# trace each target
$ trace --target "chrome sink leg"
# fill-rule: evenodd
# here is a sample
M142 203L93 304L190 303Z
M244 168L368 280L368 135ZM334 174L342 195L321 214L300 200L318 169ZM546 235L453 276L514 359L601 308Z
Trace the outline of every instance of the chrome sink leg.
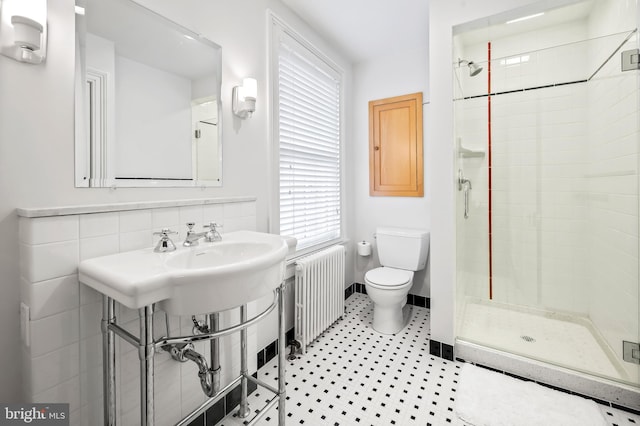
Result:
M104 426L116 426L116 409L115 366L116 362L115 339L115 333L108 328L110 323L115 323L115 300L103 295L102 299L103 311L101 327L103 342L103 394Z
M212 339L210 342L212 386L212 390L214 395L220 391L220 375L221 371L220 362L220 343L219 339ZM208 315L209 323L209 330L214 332L219 330L219 313L213 313Z
M153 305L149 305L139 309L140 335L139 343L140 377L141 426L154 426L154 360L155 346L153 338L153 313L154 309Z
M246 418L250 413L247 400L248 392L247 386L248 382L247 375L248 377L247 348L247 329L243 328L240 333L241 345L241 373L242 377L241 384L241 396L240 407L238 411L238 416L241 418ZM243 323L247 321L247 306L243 304L240 308L240 322Z
M285 302L284 298L285 282L283 281L277 290L278 294L278 376L278 394L279 398L278 407L278 426L285 426L286 414L285 406L286 396L286 386L285 369L286 365L285 354L286 350L285 333Z

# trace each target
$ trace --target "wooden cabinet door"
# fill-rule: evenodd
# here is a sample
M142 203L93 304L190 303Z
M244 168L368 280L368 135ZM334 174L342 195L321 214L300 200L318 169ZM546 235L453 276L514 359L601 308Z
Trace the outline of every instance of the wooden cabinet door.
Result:
M422 92L408 95L372 101L369 102L370 196L409 196L422 197L424 193L423 162L422 101Z

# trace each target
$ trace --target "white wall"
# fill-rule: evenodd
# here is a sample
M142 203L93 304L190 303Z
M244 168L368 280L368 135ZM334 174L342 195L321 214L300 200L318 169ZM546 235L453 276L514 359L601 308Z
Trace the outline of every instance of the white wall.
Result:
M256 217L258 230L266 232L268 220L268 149L266 39L266 10L271 7L312 40L329 52L334 52L277 0L239 0L231 2L213 2L206 0L169 1L145 1L149 6L213 40L223 47L222 113L224 149L224 174L222 188L162 188L80 189L74 187L74 22L74 2L70 0L48 1L48 49L46 63L40 66L24 65L0 55L0 232L7 247L16 246L18 239L18 224L15 208L121 202L128 201L206 198L230 195L257 195ZM0 401L21 401L19 324L18 317L19 283L17 250L0 250L0 286L2 293L0 300L0 331L4 348L0 353ZM248 75L258 79L258 95L257 110L251 119L243 121L234 118L230 110L231 89ZM349 72L350 67L335 53L336 60Z
M375 245L374 234L377 226L395 226L419 228L430 228L430 194L427 190L424 197L389 197L369 195L369 130L368 101L420 92L427 94L427 52L425 39L425 49L391 52L373 60L357 64L354 69L353 134L352 142L349 146L352 160L347 165L352 175L354 214L353 241L368 240ZM370 257L355 256L354 267L354 282L364 283L364 273L371 268L379 266L376 249ZM429 297L429 273L424 270L417 273L410 293Z

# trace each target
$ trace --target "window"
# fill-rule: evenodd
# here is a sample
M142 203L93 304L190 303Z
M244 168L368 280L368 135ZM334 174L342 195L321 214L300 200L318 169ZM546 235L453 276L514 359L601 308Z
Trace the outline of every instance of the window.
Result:
M339 239L341 235L341 196L342 192L341 151L341 103L342 73L329 60L274 17L272 53L274 104L274 150L277 154L279 197L278 209L279 215L279 234L297 237L298 242L297 250L303 250Z

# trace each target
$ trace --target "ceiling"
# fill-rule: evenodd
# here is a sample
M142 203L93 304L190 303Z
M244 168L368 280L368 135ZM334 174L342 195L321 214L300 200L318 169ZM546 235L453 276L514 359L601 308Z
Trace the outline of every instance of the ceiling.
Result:
M526 10L516 9L497 15L481 19L454 27L453 31L463 45L468 45L485 42L491 39L497 39L530 32L571 22L587 19L592 11L594 4L593 0L564 0L569 3L556 8L551 8L545 3L537 3L526 8ZM544 15L512 24L506 24L509 20L535 14L544 11Z
M317 33L343 53L350 60L355 63L382 56L381 52L392 52L400 47L405 50L423 47L427 49L428 35L428 0L324 0L320 1L302 0L281 0L302 19L315 29Z

